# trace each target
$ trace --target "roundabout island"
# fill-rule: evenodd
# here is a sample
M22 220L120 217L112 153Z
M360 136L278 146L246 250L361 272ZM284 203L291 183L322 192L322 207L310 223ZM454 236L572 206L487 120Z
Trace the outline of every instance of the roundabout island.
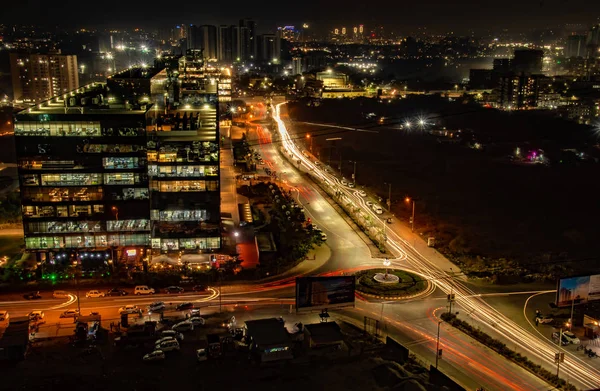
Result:
M430 283L418 275L404 270L387 268L389 269L373 269L363 270L355 273L356 279L356 290L362 294L373 297L388 299L400 299L416 297L428 290Z

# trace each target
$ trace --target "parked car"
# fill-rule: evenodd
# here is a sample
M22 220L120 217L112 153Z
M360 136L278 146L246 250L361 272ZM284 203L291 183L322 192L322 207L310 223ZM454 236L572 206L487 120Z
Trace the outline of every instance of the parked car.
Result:
M549 324L553 322L555 320L551 317L540 314L536 317L536 321L541 324Z
M143 361L161 361L165 359L165 355L163 351L159 350L156 350L152 352L143 356Z
M53 298L67 298L69 297L69 293L65 291L58 290L53 292Z
M363 190L359 190L358 193L361 197L366 197L367 195L367 193Z
M28 317L30 321L34 320L35 321L43 319L45 315L43 311L41 310L33 310L35 311L31 311L28 315Z
M105 297L105 293L97 290L92 290L86 293L86 298L94 298Z
M172 330L164 330L160 333L161 337L171 337L176 339L180 342L184 340L184 335L176 331Z
M328 238L326 233L322 232L320 232L320 237L323 242L327 241L327 237Z
M159 301L151 303L148 307L148 310L151 312L156 312L161 311L165 309L165 305L164 302L160 301Z
M346 186L348 185L348 182L344 179L341 180L341 185Z
M208 290L207 286L203 285L196 285L193 287L193 291L196 292L204 292Z
M164 336L166 337L162 337L157 340L156 340L155 344L157 347L157 348L159 347L161 343L172 340L176 340L175 337L171 336Z
M171 329L175 331L180 332L190 331L194 329L194 327L193 323L188 320L186 320L173 325Z
M572 344L580 344L581 342L579 338L573 333L570 331L564 331L562 336Z
M349 182L348 185L348 187L353 188L355 187L355 183L353 182Z
M37 292L31 292L24 295L22 296L27 300L41 299L42 297L39 292L40 291L35 291Z
M173 293L175 294L179 294L184 292L184 288L177 286L170 286L165 289L165 293L169 294Z
M366 204L368 207L372 207L373 206L373 202L368 200L367 199Z
M78 316L79 316L79 310L75 309L70 309L66 310L58 316L61 318L74 318Z
M3 310L1 311L0 312L0 322L5 322L9 320L9 315L8 311Z
M555 343L557 343L559 340L560 336L560 332L553 332L552 334L552 338ZM570 341L563 333L562 338L561 345L566 345L570 344Z
M193 316L188 319L194 326L204 325L205 323L205 319L201 317L197 316Z
M383 214L383 210L382 207L376 204L375 203L372 207L373 211L377 214Z
M142 286L136 286L134 290L134 294L137 295L143 295L154 294L155 292L155 290L154 289L144 285L140 285Z
M115 288L113 288L106 293L107 296L124 296L128 294L127 292L121 289Z
M185 303L181 303L176 306L176 310L180 311L192 309L194 308L194 304L190 302L183 302Z
M190 317L199 316L200 316L200 309L194 309L190 310Z
M155 348L164 352L173 351L178 351L180 350L180 346L177 340L175 339L170 339L164 341L159 344L155 345Z
M119 310L119 314L127 314L142 313L142 312L141 308L137 307L137 305L131 305L131 304L120 308Z

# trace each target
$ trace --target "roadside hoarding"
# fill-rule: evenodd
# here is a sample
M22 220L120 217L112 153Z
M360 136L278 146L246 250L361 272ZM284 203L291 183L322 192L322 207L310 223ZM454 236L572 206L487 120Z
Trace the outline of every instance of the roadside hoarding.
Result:
M560 307L570 306L573 304L582 304L596 300L600 300L600 274L595 275L579 276L560 279L558 283L556 301L556 305Z
M304 311L312 311L322 309L330 309L348 307L354 307L355 297L355 276L341 276L339 277L300 277L296 278L296 308L297 312Z

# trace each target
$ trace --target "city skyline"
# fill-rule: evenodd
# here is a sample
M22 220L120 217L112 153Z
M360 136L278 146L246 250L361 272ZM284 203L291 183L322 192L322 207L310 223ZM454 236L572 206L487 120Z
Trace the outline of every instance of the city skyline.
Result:
M258 32L272 31L277 26L289 24L299 26L307 22L318 32L324 32L336 25L350 26L361 24L371 27L380 26L403 34L423 28L436 32L450 32L463 33L474 30L505 29L525 30L546 28L572 23L591 24L598 23L600 12L600 4L578 0L567 3L561 0L544 0L525 2L510 1L485 4L485 9L476 0L466 0L458 4L437 0L426 0L416 3L383 1L376 9L367 3L358 3L351 6L338 2L306 4L290 13L278 3L268 1L259 9L243 2L234 3L235 14L222 12L218 5L204 4L188 4L184 13L178 8L161 8L161 3L151 1L143 8L128 2L120 4L116 19L112 8L99 8L90 14L87 9L78 8L78 2L67 0L59 7L53 7L39 1L17 3L4 10L2 23L34 24L40 26L51 26L96 27L100 28L134 26L147 29L160 28L175 24L221 24L236 23L240 18L249 17L258 21ZM151 18L159 8L161 18Z

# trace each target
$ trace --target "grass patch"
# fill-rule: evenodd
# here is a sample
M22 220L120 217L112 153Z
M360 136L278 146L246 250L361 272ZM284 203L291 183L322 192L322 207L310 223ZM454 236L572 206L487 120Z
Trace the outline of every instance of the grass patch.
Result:
M388 269L388 274L397 276L400 279L398 283L383 284L374 280L375 274L381 273L385 273L386 269L370 269L355 273L357 283L356 288L357 291L369 294L385 296L400 296L413 295L422 292L428 284L419 276L402 270Z
M11 258L21 253L24 245L24 236L15 236L11 235L9 236L0 236L0 257L7 256Z

